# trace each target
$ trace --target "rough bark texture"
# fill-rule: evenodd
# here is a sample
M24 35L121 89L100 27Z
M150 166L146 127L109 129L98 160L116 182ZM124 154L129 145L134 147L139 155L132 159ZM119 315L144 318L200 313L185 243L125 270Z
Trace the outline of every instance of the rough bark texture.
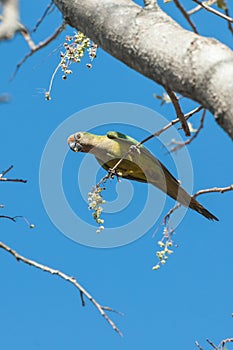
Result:
M181 27L158 7L142 8L130 0L53 0L62 13L64 18L70 25L83 32L106 51L138 72L164 86L169 86L169 88L200 103L214 114L217 122L229 135L233 140L233 52L227 47L214 39L202 37L186 30Z

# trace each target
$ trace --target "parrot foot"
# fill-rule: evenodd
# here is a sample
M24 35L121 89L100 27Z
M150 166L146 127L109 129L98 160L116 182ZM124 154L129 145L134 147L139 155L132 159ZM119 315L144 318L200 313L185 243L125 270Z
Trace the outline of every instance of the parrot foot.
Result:
M117 169L109 169L108 171L109 177L110 179L114 179L115 175L117 177L117 181L120 182L120 179L121 173L118 172Z

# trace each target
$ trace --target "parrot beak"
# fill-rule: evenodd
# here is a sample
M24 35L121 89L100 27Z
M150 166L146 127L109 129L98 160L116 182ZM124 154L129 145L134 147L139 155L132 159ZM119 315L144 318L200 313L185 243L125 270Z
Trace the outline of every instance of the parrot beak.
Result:
M73 141L69 143L69 146L71 150L75 152L79 152L82 151L82 146L76 142Z

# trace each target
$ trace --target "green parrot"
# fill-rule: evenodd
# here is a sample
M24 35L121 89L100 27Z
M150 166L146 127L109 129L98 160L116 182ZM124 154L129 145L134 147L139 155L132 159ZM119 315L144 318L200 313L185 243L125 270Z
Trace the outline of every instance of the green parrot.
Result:
M151 184L158 188L183 205L196 211L210 220L219 220L199 203L196 199L192 197L181 187L179 182L175 178L159 160L143 146L137 147L138 141L130 137L119 132L111 131L104 135L97 135L86 132L77 132L68 137L68 144L71 150L75 152L83 152L93 154L101 166L107 171L113 168L116 163L123 157L125 157L116 169L117 176L132 180ZM131 151L125 156L125 155L130 149Z

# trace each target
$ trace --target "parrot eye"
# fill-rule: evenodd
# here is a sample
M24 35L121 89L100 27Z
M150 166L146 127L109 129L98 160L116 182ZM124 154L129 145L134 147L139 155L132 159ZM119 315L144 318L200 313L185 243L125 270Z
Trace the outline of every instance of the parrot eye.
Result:
M81 138L81 134L80 133L76 133L75 135L74 133L74 138L76 141L80 139Z

